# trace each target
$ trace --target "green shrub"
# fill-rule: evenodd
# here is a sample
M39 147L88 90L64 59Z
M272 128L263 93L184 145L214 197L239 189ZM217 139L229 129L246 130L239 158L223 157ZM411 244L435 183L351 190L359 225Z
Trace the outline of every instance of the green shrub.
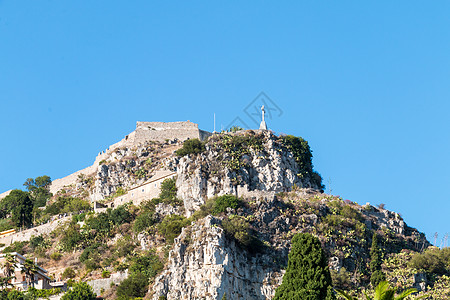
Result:
M63 280L66 279L71 279L75 278L76 274L74 270L70 267L67 267L62 274L62 278Z
M214 204L212 208L212 214L216 215L217 214L224 212L226 212L226 209L229 208L237 209L238 207L242 206L242 201L238 198L236 196L230 195L224 195L218 197L214 199Z
M50 254L50 258L53 260L58 261L62 258L62 254L59 252L54 252Z
M111 220L113 224L117 226L125 223L129 223L133 220L133 216L132 215L129 211L126 206L122 205L114 209L113 210L109 209L108 210L109 219Z
M89 259L84 262L84 263L87 270L96 270L100 268L101 266L99 262L100 262L100 260L94 259Z
M201 153L206 150L204 143L203 143L198 139L189 139L185 141L184 140L183 147L179 149L175 152L178 157L179 155L179 157L191 154L196 154Z
M432 247L422 253L418 253L414 255L409 263L410 267L418 270L424 272L431 274L437 274L442 275L450 273L450 248L438 249L440 248Z
M302 178L307 177L311 178L312 183L316 184L319 188L323 190L324 186L322 183L322 177L318 173L313 171L312 156L312 152L309 146L307 141L300 137L296 137L291 135L286 136L282 137L282 142L292 153L296 161L300 168L299 176Z
M23 255L24 253L25 255L24 247L26 246L27 242L16 242L18 241L14 242L9 246L3 249L2 253L9 253L16 252Z
M263 245L253 234L252 236L252 230L250 224L243 217L234 215L229 218L223 220L222 226L226 234L230 237L235 239L243 248L248 250L253 253L257 252L261 250Z
M80 232L80 226L77 224L72 223L68 225L68 227L63 231L62 236L60 242L63 250L66 251L71 251L80 247L82 243L83 239L83 235Z
M87 284L87 283L83 282L73 284L73 287L62 296L61 300L92 300L96 299L96 295L93 291L92 287Z
M40 247L44 245L44 237L43 239L42 235L38 235L40 236L32 236L30 239L30 247L34 250L38 247Z
M139 273L143 274L146 278L150 279L155 277L162 270L164 266L158 256L152 251L148 251L142 255L134 257L133 258L128 271L132 274Z
M135 220L133 226L133 230L135 233L139 233L145 230L151 226L156 223L156 221L153 216L155 214L151 211L145 211L138 215Z
M0 219L0 232L12 229L14 228L14 224L12 223L11 218L3 218L5 219Z
M161 184L161 187L159 197L160 198L164 200L175 200L176 198L177 191L176 184L176 179L174 178L169 178L164 180Z
M370 279L370 281L373 287L375 287L380 283L386 280L386 276L383 272L382 270L374 270L376 271L372 272Z
M85 221L85 227L94 234L97 238L104 239L110 236L111 234L111 230L113 226L113 222L110 218L110 209L106 212L100 213L95 216L88 217Z
M126 279L121 282L117 289L117 293L118 299L122 300L129 299L133 299L136 297L143 297L147 293L148 285L148 280L144 274L139 273L132 274Z
M167 242L172 243L173 243L174 239L181 233L182 228L190 224L189 220L182 216L176 215L172 215L164 218L164 219L158 226L158 232L164 236Z
M197 220L205 217L208 215L216 215L220 213L225 212L228 207L235 209L241 207L243 204L242 200L232 195L225 195L209 199L196 211L194 213L191 217L192 220Z
M115 195L116 197L124 195L126 192L126 190L121 187L118 187L115 193Z
M230 127L228 131L229 132L235 133L236 132L240 131L245 130L245 129L239 126L233 125L235 126Z
M33 287L29 287L27 290L27 296L32 296L30 297L25 297L25 299L30 299L43 298L48 299L48 297L55 295L57 295L63 292L62 290L58 288L46 289L37 289Z
M135 250L137 246L136 242L134 242L130 236L124 236L117 241L114 249L118 257L124 257L128 255L134 251L132 250Z
M353 208L352 206L348 205L344 205L340 214L346 218L347 218L359 221L362 221L362 217L360 212Z
M111 272L107 270L103 270L102 273L102 278L109 278L111 274Z

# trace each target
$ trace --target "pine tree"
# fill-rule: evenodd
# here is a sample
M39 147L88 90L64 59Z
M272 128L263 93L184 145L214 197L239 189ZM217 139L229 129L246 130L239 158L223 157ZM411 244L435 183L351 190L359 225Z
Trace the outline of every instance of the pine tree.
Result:
M294 236L292 243L292 247L289 254L288 266L281 285L277 288L274 300L330 300L335 298L332 286L332 279L327 264L327 260L319 240L310 234L306 233L302 233Z

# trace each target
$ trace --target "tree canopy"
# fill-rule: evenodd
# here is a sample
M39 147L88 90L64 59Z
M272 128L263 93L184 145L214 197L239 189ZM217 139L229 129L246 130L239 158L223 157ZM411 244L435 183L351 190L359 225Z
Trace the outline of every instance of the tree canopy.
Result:
M288 260L288 266L281 285L277 288L274 300L330 300L335 298L332 286L332 279L327 264L327 260L319 240L309 233L301 233L294 236Z

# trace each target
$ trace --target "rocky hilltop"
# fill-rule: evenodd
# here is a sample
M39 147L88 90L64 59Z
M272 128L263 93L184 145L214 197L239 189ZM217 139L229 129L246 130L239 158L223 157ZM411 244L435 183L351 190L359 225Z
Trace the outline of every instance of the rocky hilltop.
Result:
M282 280L287 263L291 237L300 232L311 233L319 238L329 258L329 264L336 286L345 289L361 288L369 284L369 254L374 233L378 234L385 257L396 255L402 251L419 251L430 246L423 234L407 226L399 214L369 204L363 205L323 193L322 178L313 168L311 150L305 140L291 136L277 136L266 130L213 134L205 141L193 139L182 142L175 140L151 141L137 145L119 147L108 152L98 164L96 173L88 175L79 175L75 182L58 191L51 202L66 197L95 200L112 207L114 199L146 183L156 173L162 170L176 171L176 178L162 183L160 197L144 201L138 206L128 205L119 213L119 208L98 214L88 214L85 218L63 224L43 237L52 247L42 248L42 264L58 274L68 266L76 270L76 278L96 281L106 271L114 273L128 269L128 274L136 274L136 265L145 266L138 273L151 274L146 299L222 299L226 294L226 299L271 299ZM57 251L71 253L71 261L60 266L49 257ZM103 286L103 296L113 299L120 290L120 285L111 289ZM110 222L107 230L94 222L101 217ZM76 243L68 245L68 232L78 233ZM139 257L151 257L152 264L143 264ZM102 231L101 238L95 236Z

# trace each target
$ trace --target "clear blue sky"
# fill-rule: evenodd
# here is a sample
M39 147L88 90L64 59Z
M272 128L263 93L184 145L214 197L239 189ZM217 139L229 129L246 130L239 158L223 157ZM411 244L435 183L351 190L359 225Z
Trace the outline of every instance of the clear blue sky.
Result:
M400 213L408 224L426 233L430 240L434 232L439 232L439 241L449 231L450 169L450 1L284 1L216 1L0 1L0 131L0 192L21 187L26 178L46 174L56 179L90 165L98 152L121 139L135 128L135 121L169 121L192 120L206 130L213 130L213 113L216 113L217 127L226 126L238 116L250 127L257 127L243 111L261 91L265 92L283 112L268 118L269 127L275 131L301 136L308 140L313 151L315 168L321 173L333 193L362 204L369 202L373 204L385 203L387 208Z

